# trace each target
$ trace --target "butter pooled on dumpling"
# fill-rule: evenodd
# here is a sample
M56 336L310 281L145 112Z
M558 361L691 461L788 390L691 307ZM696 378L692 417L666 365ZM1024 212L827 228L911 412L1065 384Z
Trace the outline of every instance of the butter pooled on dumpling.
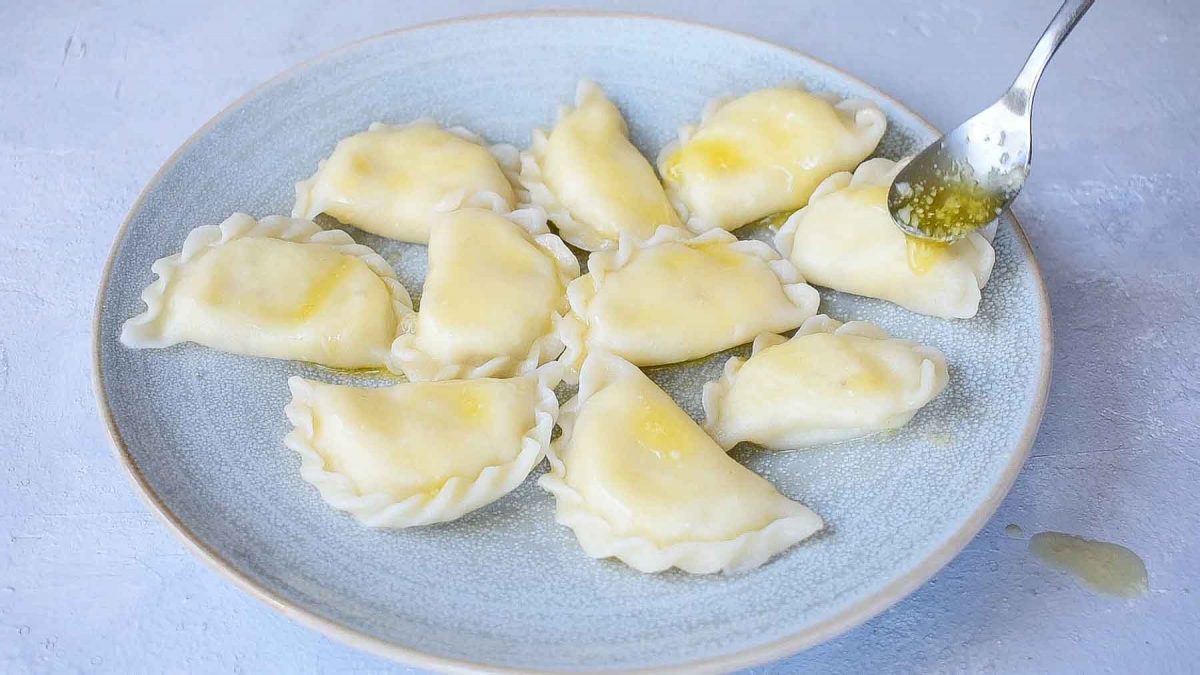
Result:
M539 129L534 131L532 148L521 156L521 180L533 204L543 207L565 241L580 248L591 251L615 248L622 232L648 239L660 225L680 225L680 221L650 163L630 141L627 126L619 110L594 83L583 81L578 85L575 107L560 110L558 121L549 134Z
M690 228L697 232L715 228L733 230L776 213L793 211L805 205L816 186L833 172L852 169L873 152L886 130L886 116L871 102L859 99L841 100L829 94L814 94L795 86L761 89L731 100L716 100L707 107L698 126L683 127L679 140L663 149L658 158L658 167L671 197Z
M928 243L909 238L894 223L887 208L887 196L890 185L903 164L877 157L862 164L851 174L845 171L829 177L820 185L807 206L790 217L775 237L776 248L791 260L810 283L850 293L886 300L918 313L944 318L971 318L977 313L983 288L989 279L996 255L986 236L995 231L974 232L950 244Z
M562 339L567 348L562 360L577 371L588 351L609 351L639 366L663 365L701 357L751 341L761 332L781 332L794 329L816 313L820 301L816 290L804 283L792 265L761 241L739 241L732 234L718 229L697 236L679 228L662 227L651 239L644 241L625 235L617 250L593 253L588 260L589 273L572 282L567 289L571 310L562 323Z
M705 429L726 450L744 440L770 449L783 450L846 440L905 425L924 406L941 393L949 380L945 360L939 350L889 336L882 328L866 322L841 323L821 314L805 322L792 339L768 333L755 340L752 356L747 360L735 357L727 362L721 379L704 385Z
M729 457L673 400L633 365L611 354L595 353L584 364L577 396L564 405L560 421L563 432L548 455L552 469L538 481L556 497L556 521L572 529L585 553L594 558L615 557L641 572L658 572L674 566L691 573L738 572L751 569L821 529L823 521L807 507L780 494L773 485Z
M347 233L337 230L324 231L310 221L274 216L258 221L244 214L234 214L218 226L202 226L188 234L181 253L157 260L151 270L160 277L141 294L148 309L124 323L120 341L134 348L164 347L188 341L231 353L272 358L302 360L337 368L380 368L387 363L391 345L411 313L411 301L386 261L368 247L357 244Z
M326 384L297 377L288 380L293 397L285 411L293 427L284 443L301 456L301 477L318 488L323 499L336 509L348 512L366 526L400 528L449 521L492 502L516 488L545 455L559 408L553 390L559 380L559 366L552 364L519 378L459 380L399 384L388 387L366 388Z
M368 130L340 140L312 177L297 183L293 216L311 219L323 213L368 232L406 242L427 243L431 215L466 206L495 205L502 210L511 210L517 203L511 179L515 178L519 160L516 148L506 145L487 146L480 137L462 127L444 128L430 120L419 120L401 126L373 123Z
M557 236L549 233L542 210L534 208L504 214L485 209L467 208L434 217L428 249L428 270L413 332L398 337L393 347L393 369L404 373L412 381L468 377L502 377L525 373L560 355L563 346L557 334L562 314L567 310L566 285L579 275L578 261Z

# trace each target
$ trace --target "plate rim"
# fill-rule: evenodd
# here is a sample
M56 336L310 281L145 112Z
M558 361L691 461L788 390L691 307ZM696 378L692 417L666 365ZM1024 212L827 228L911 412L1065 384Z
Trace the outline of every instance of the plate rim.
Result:
M92 384L97 406L115 455L138 493L168 529L198 559L246 593L295 622L348 645L385 658L428 669L460 673L552 673L572 671L517 669L432 654L374 637L300 607L247 576L198 537L169 509L138 468L118 429L110 407L101 364L101 316L115 258L129 226L150 193L159 186L165 173L176 165L181 156L218 123L274 85L287 80L303 70L367 44L401 34L450 24L491 22L500 19L550 18L569 17L649 20L715 32L781 51L823 67L912 115L933 134L940 130L909 106L854 75L809 54L754 35L701 22L641 12L566 10L553 9L476 14L430 21L382 32L333 48L291 66L239 96L188 136L147 182L119 226L103 267L92 314ZM1033 405L1012 456L988 495L954 532L914 566L869 595L824 620L769 643L716 656L667 665L622 671L636 673L679 673L729 671L788 657L841 635L862 624L906 598L952 560L976 536L1002 503L1029 455L1043 417L1051 380L1053 348L1051 308L1046 287L1035 253L1016 215L1008 211L1015 233L1029 260L1039 306L1042 335L1038 381Z

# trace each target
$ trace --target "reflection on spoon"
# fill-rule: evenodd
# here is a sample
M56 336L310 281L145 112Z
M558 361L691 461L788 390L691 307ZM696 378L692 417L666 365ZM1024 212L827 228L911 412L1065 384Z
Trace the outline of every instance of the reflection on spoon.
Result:
M1029 539L1029 549L1034 556L1048 566L1069 573L1077 578L1086 586L1099 593L1124 598L1133 598L1148 593L1148 574L1144 563L1138 555L1128 548L1112 543L1095 541L1069 534L1054 532L1040 532Z
M906 234L919 239L947 242L958 239L994 221L1022 188L1029 171L1031 155L1031 109L1033 97L1042 73L1052 56L1094 0L1066 0L1042 36L1010 89L994 104L943 136L918 154L901 169L889 190L888 205L893 220Z

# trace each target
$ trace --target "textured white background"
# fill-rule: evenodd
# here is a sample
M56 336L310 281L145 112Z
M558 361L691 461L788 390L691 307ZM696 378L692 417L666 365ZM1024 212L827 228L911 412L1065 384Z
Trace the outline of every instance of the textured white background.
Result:
M1200 163L1200 2L1100 0L1054 61L1037 100L1035 171L1016 207L1041 261L1054 311L1056 350L1050 405L1031 458L997 516L954 562L910 598L844 637L769 668L778 671L1177 671L1195 668L1200 651L1198 492L1200 481L1200 299ZM485 2L92 2L0 2L0 377L0 670L8 672L369 672L394 668L290 622L248 597L186 553L147 510L121 473L95 412L89 380L91 303L112 236L143 185L195 128L254 85L327 49L388 29L451 16L535 7L543 3ZM703 21L799 48L870 81L946 128L990 102L1006 85L1057 4L1054 0L789 2L591 2L579 6L649 12ZM1008 522L1032 532L1058 530L1121 543L1140 553L1149 567L1151 594L1132 603L1100 597L1031 559L1024 541L1002 535Z

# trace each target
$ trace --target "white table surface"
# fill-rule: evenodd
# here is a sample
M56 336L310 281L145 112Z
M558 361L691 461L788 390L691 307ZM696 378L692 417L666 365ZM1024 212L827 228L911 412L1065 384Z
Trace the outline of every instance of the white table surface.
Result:
M1200 2L1100 0L1059 54L1045 77L1037 106L1035 169L1015 209L1033 242L1051 294L1056 345L1053 388L1033 454L997 515L957 559L907 600L843 637L766 669L774 671L1177 671L1195 669L1200 651L1200 499L1200 298ZM0 417L0 670L7 672L374 672L403 668L341 645L276 614L191 557L153 516L120 470L98 418L89 381L92 302L112 237L144 184L195 128L256 84L327 49L385 30L451 16L527 8L541 3L488 2L237 2L100 3L11 1L0 4ZM594 8L645 11L707 22L796 47L863 77L945 128L987 104L1005 87L1058 3L1053 0L789 2L590 2ZM1003 535L1009 522L1031 532L1055 530L1121 543L1144 557L1152 592L1134 602L1105 598L1033 560L1024 541Z

